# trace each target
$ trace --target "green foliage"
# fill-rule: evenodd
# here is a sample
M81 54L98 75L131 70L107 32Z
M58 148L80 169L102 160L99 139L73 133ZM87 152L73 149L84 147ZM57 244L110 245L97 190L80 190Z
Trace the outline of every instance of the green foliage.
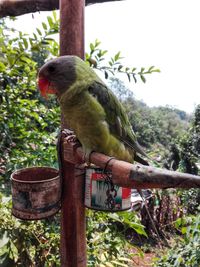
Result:
M155 264L156 267L162 266L163 267L199 267L200 265L200 216L196 216L198 217L191 217L184 219L180 219L176 222L176 226L184 235L183 239L178 242L172 249Z
M125 74L127 75L129 82L133 79L136 84L137 80L138 75L139 76L141 80L141 81L145 83L146 81L145 75L154 73L155 72L160 72L160 70L155 68L156 67L152 66L146 69L142 67L140 71L137 71L137 68L133 67L129 67L122 65L121 61L123 58L120 52L118 52L107 61L109 62L105 62L105 57L103 57L107 54L108 50L102 50L100 47L101 42L97 40L96 39L94 43L90 43L90 53L86 53L86 60L90 65L90 66L95 68L104 72L104 75L106 79L110 77L110 74L114 76L115 75L120 73Z
M88 251L88 266L127 266L127 263L131 262L131 257L133 256L130 252L131 247L128 243L126 235L126 231L129 229L133 229L139 233L146 236L144 229L136 215L133 213L124 212L114 213L97 212L88 210L87 229ZM138 249L138 254L142 254L141 253Z
M181 138L179 142L180 144L180 154L181 156L180 169L184 172L195 174L198 174L198 168L200 152L200 105L198 105L195 110L194 115L194 116L190 130Z
M198 214L200 211L200 189L198 188L192 188L194 189L184 190L180 190L179 193L181 200L185 210L190 214Z
M122 103L128 98L132 98L133 100L133 92L127 88L121 80L115 77L110 77L109 80L109 87L117 97Z
M59 218L59 213L56 217L41 221L22 221L17 219L11 215L11 201L6 202L4 196L0 195L1 200L0 209L0 236L3 241L3 244L0 243L0 265L6 267L23 266L30 267L34 266L41 267L53 267L60 266L60 257L59 253L60 237L60 228L57 222ZM126 238L126 230L131 228L137 231L139 234L146 235L144 228L135 214L133 213L122 212L117 214L98 212L87 210L87 235L88 257L88 266L128 266L128 264L131 260L132 254L129 252L131 247ZM140 249L137 255L141 255Z
M0 168L1 172L4 176L9 177L10 173L14 169L34 165L56 165L55 137L56 137L59 125L59 108L54 99L48 103L41 99L38 92L36 82L37 68L38 64L36 60L35 51L40 52L40 61L44 62L46 57L55 46L55 41L50 40L48 36L56 31L54 23L51 29L46 27L44 35L40 35L40 30L37 28L38 34L33 34L33 38L29 37L21 32L6 27L4 19L1 23L0 37L1 43L0 54L1 60L0 87L1 85L0 95L0 126L1 130L0 135L0 151L1 155Z
M135 100L121 83L114 79L116 85L114 89L119 87L118 96L124 105L128 113L131 122L140 143L154 152L151 156L155 156L161 155L163 164L166 167L173 170L177 169L184 172L188 172L198 174L197 164L199 163L199 144L200 106L197 106L192 120L185 112L169 107L150 108L143 103ZM164 267L173 266L190 266L195 267L200 266L200 262L199 245L200 241L199 228L199 215L197 218L193 217L192 221L179 225L179 232L185 237L179 240L176 246L165 255L155 266L160 266ZM173 190L174 196L163 196L167 192L162 192L160 207L156 213L156 218L159 222L158 229L167 229L174 230L173 222L174 218L181 215L181 210L193 214L199 214L200 193L200 189L191 189L189 190ZM176 223L176 227L180 221L185 221L183 216ZM191 225L187 227L190 223Z
M141 145L145 147L155 151L158 149L160 153L168 151L173 140L185 133L188 127L188 119L185 115L184 121L180 115L181 111L168 107L157 107L151 108L142 102L136 100L132 97L128 97L123 101L125 109L126 109L133 128L137 135L138 140ZM165 156L163 153L163 157Z
M52 16L47 16L47 22L42 22L42 29L36 28L36 33L33 33L33 37L29 37L33 61L34 60L37 62L39 67L44 64L44 61L48 58L58 56L59 52L59 46L57 42L54 37L59 31L59 19L57 18L56 11L53 11Z
M4 199L4 201L0 201L0 226L1 224L0 233L0 237L3 238L3 246L0 247L0 266L5 267L10 266L8 267L24 266L29 267L33 266L44 267L53 267L60 266L59 253L59 248L60 238L58 232L58 225L55 220L37 221L22 221L15 218L11 215L11 201L6 203ZM2 199L2 194L0 196Z

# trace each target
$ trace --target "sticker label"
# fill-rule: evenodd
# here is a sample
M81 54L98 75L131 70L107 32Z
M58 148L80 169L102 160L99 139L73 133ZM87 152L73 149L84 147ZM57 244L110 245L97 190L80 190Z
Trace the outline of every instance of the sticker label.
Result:
M86 170L85 189L85 206L94 209L108 211L120 211L129 209L131 205L130 201L131 193L131 189L127 188L123 188L113 184L111 180L111 173L109 172L105 173L103 169L97 168L89 168Z

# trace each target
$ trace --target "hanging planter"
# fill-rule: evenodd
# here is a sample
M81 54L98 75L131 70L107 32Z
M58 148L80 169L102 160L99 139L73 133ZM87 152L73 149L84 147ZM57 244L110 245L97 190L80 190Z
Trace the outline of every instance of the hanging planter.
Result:
M11 174L11 178L12 200L12 213L15 217L26 220L30 220L41 219L46 218L53 215L59 211L60 207L61 187L60 182L59 171L56 169L48 167L32 167L18 170Z
M104 211L111 211L109 212L117 211L121 211L130 209L131 205L131 189L127 188L120 187L112 183L112 173L97 167L90 167L86 169L85 190L85 206L92 209Z

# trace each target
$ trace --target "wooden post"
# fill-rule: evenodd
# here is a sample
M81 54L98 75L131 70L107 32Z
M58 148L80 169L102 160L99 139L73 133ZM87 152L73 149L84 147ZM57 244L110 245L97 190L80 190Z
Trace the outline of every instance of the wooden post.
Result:
M85 209L83 204L84 178L84 172L77 167L75 160L68 161L64 159L63 151L61 154L62 162L62 197L61 220L61 267L86 267L86 242L85 219ZM85 0L60 0L60 55L76 55L84 59L84 14ZM62 128L67 128L67 127L62 120ZM63 140L61 137L61 146L63 149ZM70 146L68 152L70 153ZM64 149L60 150L64 151Z
M84 13L85 1L83 0L60 0L60 55L76 55L82 58L84 58Z

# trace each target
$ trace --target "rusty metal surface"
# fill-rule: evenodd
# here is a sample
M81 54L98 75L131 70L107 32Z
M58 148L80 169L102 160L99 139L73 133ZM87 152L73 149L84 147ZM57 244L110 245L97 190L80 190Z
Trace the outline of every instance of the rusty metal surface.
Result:
M60 182L60 178L58 174L58 170L48 167L32 167L34 168L29 168L18 170L12 174L11 178L12 200L12 214L18 218L26 220L30 220L41 219L46 218L55 214L60 208L61 187Z

